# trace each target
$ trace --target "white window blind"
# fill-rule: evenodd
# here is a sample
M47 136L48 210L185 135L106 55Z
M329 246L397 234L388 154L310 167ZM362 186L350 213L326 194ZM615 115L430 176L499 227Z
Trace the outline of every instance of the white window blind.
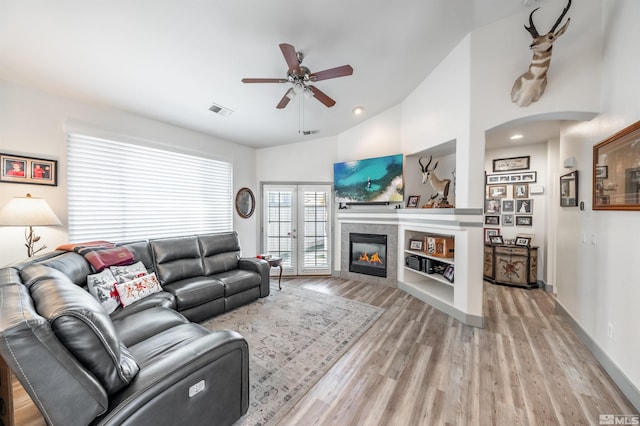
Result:
M68 134L68 191L69 241L73 243L95 240L118 242L226 231L232 230L232 167L230 163L132 144L106 140L77 134Z

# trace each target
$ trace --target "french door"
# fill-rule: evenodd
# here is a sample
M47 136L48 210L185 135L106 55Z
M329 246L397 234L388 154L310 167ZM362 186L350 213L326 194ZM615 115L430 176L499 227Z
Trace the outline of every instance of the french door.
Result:
M331 210L331 185L325 184L316 185L306 184L264 184L262 198L263 202L262 241L263 252L282 258L283 274L288 275L322 275L331 273Z

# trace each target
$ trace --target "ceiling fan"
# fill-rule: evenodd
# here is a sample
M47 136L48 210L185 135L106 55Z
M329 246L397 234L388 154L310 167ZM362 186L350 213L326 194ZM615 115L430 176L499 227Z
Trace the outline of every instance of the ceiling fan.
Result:
M306 67L301 65L303 58L303 54L296 51L293 45L283 43L279 45L288 66L287 78L246 78L242 79L242 83L293 83L293 87L289 88L276 107L279 109L285 108L291 99L297 94L306 93L311 95L328 107L334 106L336 102L322 91L309 83L324 80L345 76L352 75L354 69L349 65L345 65L313 73Z

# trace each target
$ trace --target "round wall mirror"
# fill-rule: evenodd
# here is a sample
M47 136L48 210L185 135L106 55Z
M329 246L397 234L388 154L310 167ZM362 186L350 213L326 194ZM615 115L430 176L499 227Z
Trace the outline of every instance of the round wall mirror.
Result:
M250 189L245 187L239 190L236 196L235 203L235 207L237 212L240 217L246 218L251 217L255 209L255 199L254 195Z

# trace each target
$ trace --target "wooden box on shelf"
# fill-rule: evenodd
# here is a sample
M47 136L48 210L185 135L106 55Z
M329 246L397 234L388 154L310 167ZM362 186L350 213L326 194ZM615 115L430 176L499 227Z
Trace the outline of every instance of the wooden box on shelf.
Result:
M449 258L453 258L455 249L455 242L454 238L450 237L436 236L425 236L424 246L424 250L428 255L436 257Z

